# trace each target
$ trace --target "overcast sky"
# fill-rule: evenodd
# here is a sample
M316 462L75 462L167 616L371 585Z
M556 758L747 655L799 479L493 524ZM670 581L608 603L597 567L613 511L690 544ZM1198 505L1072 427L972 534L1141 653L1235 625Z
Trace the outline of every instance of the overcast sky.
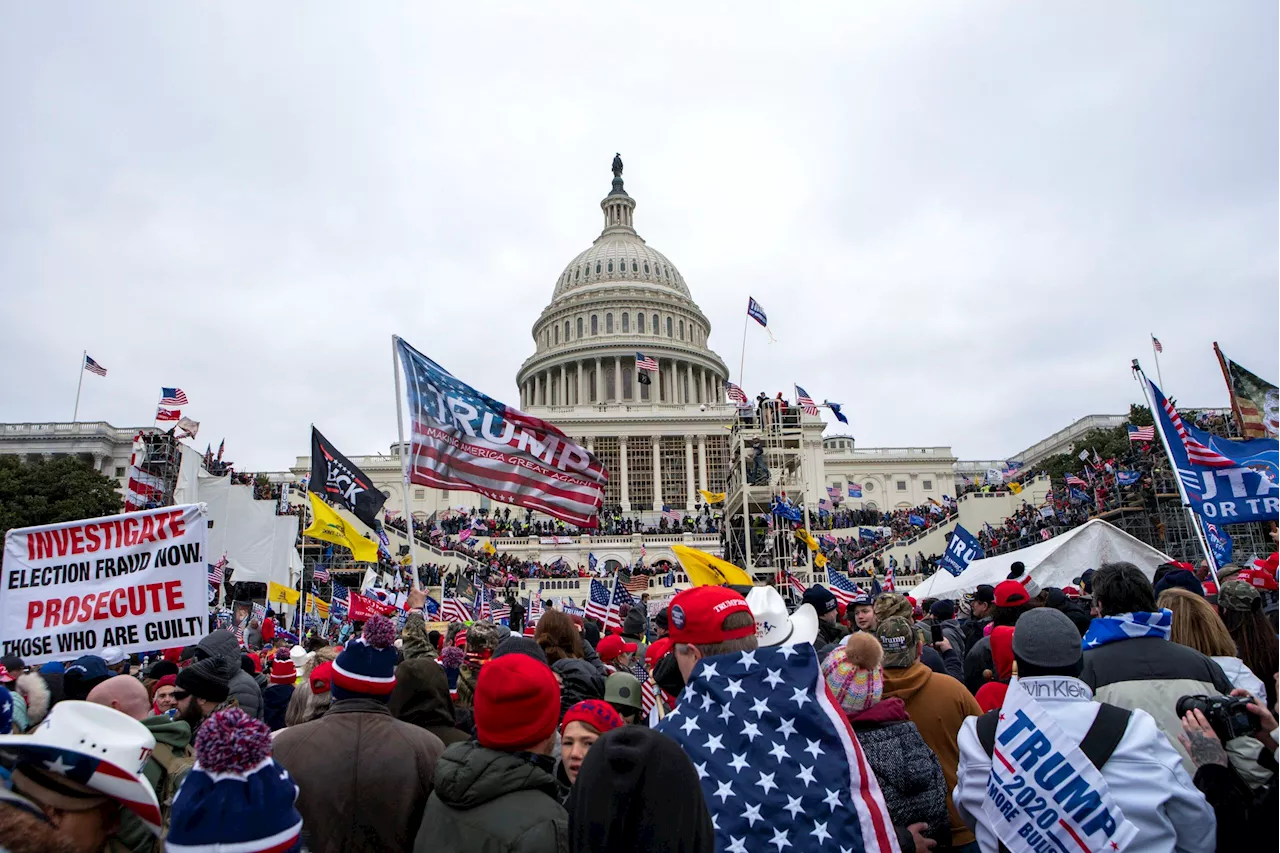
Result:
M564 266L599 234L612 154L622 152L639 233L679 267L713 328L710 343L736 373L747 295L765 305L777 343L751 328L744 386L791 394L791 382L846 406L859 446L951 445L961 458L1006 458L1085 414L1121 412L1138 397L1128 360L1152 367L1149 332L1161 338L1166 389L1186 405L1226 405L1226 391L1210 343L1273 382L1278 370L1277 7L1276 2L1046 3L499 3L8 3L0 7L0 422L70 420L83 348L110 371L105 379L86 374L79 418L148 426L160 385L182 386L202 432L243 470L282 470L307 451L311 421L349 455L386 451L396 436L389 336L396 332L478 389L517 405L516 370L533 349L530 329Z

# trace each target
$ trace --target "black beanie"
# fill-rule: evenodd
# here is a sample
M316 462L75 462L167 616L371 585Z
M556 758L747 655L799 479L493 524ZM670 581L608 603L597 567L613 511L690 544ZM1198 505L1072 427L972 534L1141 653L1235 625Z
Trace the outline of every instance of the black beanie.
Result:
M152 664L146 674L147 678L158 680L168 675L172 675L176 676L179 672L177 665L169 660L161 659Z
M545 652L533 639L517 635L513 635L501 641L491 655L490 660L496 659L507 654L524 654L549 666L550 665Z
M673 739L646 727L629 725L606 732L593 744L584 761L568 801L570 849L587 853L638 853L657 850L711 853L715 850L715 831L696 771L689 757Z
M176 679L175 687L203 700L217 702L225 701L229 694L229 682L236 672L230 663L220 658L209 658L197 662L179 672Z

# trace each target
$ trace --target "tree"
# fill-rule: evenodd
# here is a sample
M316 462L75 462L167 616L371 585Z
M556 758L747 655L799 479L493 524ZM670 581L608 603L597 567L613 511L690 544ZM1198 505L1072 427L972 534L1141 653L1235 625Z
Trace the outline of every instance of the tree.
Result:
M99 473L79 457L62 456L47 460L25 461L21 456L0 456L0 536L13 528L20 528L116 514L121 512L123 503L116 481Z

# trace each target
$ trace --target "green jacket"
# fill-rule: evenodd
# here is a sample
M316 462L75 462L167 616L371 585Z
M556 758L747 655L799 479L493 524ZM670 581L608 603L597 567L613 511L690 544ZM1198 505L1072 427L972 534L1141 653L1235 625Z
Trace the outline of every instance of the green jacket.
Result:
M485 748L471 740L450 745L437 762L435 782L414 846L415 853L431 853L446 850L456 853L569 853L567 813L557 800L558 786L552 775L521 757Z
M194 751L188 748L192 739L190 725L184 721L170 720L167 716L153 715L140 721L154 737L159 750L149 757L143 769L143 774L156 792L162 814L167 825L169 809L178 788L194 761ZM148 853L160 849L158 840L134 813L122 807L120 811L120 826L113 838L119 848L126 848L133 853ZM166 778L169 774L166 763L175 768L172 779Z

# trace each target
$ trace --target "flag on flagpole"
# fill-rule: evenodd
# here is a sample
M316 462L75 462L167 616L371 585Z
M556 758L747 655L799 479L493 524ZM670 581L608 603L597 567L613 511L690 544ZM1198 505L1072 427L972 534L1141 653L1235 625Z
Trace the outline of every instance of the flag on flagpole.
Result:
M762 306L754 298L749 297L747 312L750 317L758 322L763 327L767 327L767 316Z
M1127 425L1128 440L1131 442L1152 442L1155 440L1154 425L1149 425L1144 427L1140 427L1133 425Z
M348 547L351 551L354 559L360 562L377 562L377 543L364 538L313 492L308 492L313 514L313 522L302 534L308 536Z
M734 383L725 381L725 388L728 400L734 403L741 408L750 408L751 406L744 391L739 386Z
M108 370L86 354L84 358L84 369L96 375L105 377Z
M842 411L842 404L834 403L825 400L823 405L829 409L840 423L849 424L848 417L844 415Z
M183 406L188 404L189 400L181 388L162 387L159 405L164 406Z
M657 360L637 351L636 356L636 369L642 371L656 372L660 369Z
M1153 347L1157 353L1163 353L1163 347L1159 339L1152 335L1151 338Z
M172 409L159 408L154 420L161 421L179 421L182 416L180 410Z
M597 620L603 623L607 617L611 596L608 588L597 579L593 578L590 583L589 597L586 606L586 616Z
M797 385L795 385L797 397L797 404L801 407L805 414L815 417L819 416L819 411L814 401L807 393L804 389Z

